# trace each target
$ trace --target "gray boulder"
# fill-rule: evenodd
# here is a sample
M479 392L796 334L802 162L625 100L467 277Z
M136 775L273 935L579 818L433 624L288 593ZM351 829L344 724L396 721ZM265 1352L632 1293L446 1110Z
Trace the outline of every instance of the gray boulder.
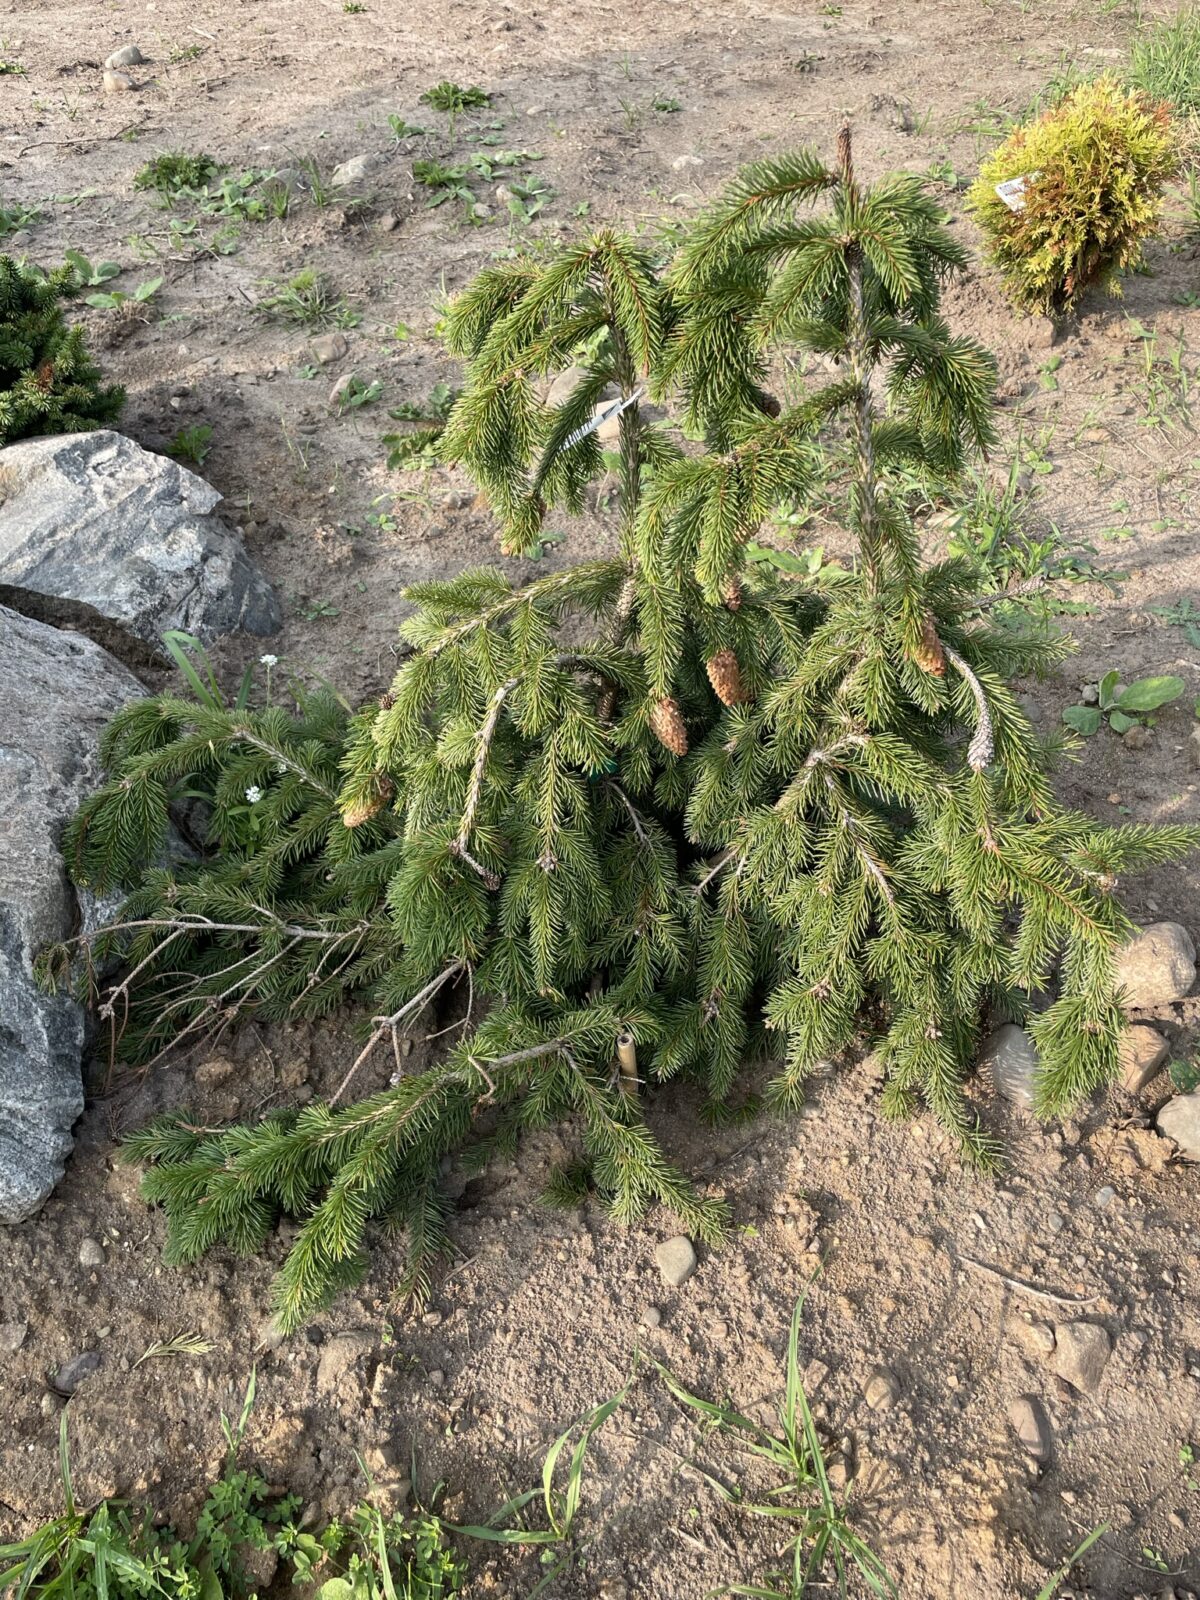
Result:
M69 994L45 995L32 978L32 961L41 946L76 933L86 914L68 879L59 845L64 824L101 775L96 746L101 729L119 708L144 692L136 679L88 638L54 629L0 606L0 874L0 1221L13 1224L36 1212L60 1177L73 1144L71 1129L82 1110L81 1055L84 1039L84 1010Z
M222 496L196 474L108 429L94 432L21 441L0 451L0 582L14 604L52 622L64 621L89 631L89 618L101 619L156 650L165 630L183 630L205 640L240 629L257 635L275 633L282 619L271 587L247 555L240 536L212 513ZM25 595L40 598L36 608L25 605Z
M1160 922L1141 929L1118 953L1116 968L1116 982L1126 993L1127 1004L1134 1008L1152 1008L1179 1000L1188 994L1196 978L1196 951L1190 933L1178 923Z

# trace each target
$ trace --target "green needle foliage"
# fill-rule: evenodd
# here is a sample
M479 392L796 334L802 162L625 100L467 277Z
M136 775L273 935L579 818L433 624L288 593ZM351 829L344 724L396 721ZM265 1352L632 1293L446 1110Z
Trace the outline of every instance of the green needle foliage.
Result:
M1111 75L1077 84L1058 104L1028 126L1016 128L983 164L968 199L1013 303L1020 309L1058 316L1073 311L1086 290L1098 283L1114 295L1121 294L1120 273L1139 264L1144 240L1156 230L1160 218L1163 186L1179 165L1168 105L1141 92L1127 90ZM1016 181L1023 186L1006 201L996 186Z
M128 1141L169 1221L169 1258L186 1262L219 1241L256 1250L283 1211L303 1223L277 1284L277 1316L291 1329L363 1270L370 1225L385 1219L407 1230L406 1289L420 1293L446 1236L438 1168L463 1143L509 1150L525 1129L569 1119L597 1191L625 1221L662 1202L704 1240L721 1236L723 1206L696 1194L647 1126L637 1088L682 1076L701 1085L716 1116L745 1096L745 1063L771 1060L769 1099L793 1108L812 1069L872 1031L879 1040L889 1113L929 1106L977 1161L990 1152L963 1092L982 1028L997 1014L1022 1018L1037 993L1042 1109L1065 1107L1115 1074L1121 1025L1112 954L1130 927L1112 893L1119 872L1184 851L1186 829L1106 828L1056 805L1037 741L1007 682L1058 658L1058 644L995 622L971 598L980 578L964 558L923 566L900 486L917 474L951 475L990 439L991 359L940 318L940 289L965 260L917 178L859 184L844 131L833 168L806 152L745 171L664 269L643 246L612 232L485 270L449 312L450 338L467 371L441 446L483 485L511 550L533 546L551 506L575 507L605 466L592 423L618 401L621 502L617 552L518 587L490 568L410 588L405 657L384 700L352 717L332 696L299 694L297 711L224 704L210 681L196 698L153 696L120 713L102 746L112 779L78 814L65 847L82 882L134 885L117 925L83 943L92 961L123 954L127 973L105 997L127 1055L144 1061L242 1014L318 1016L357 993L371 997L370 1035L333 1101L217 1132L171 1115ZM858 542L860 560L816 583L788 582L745 552L772 507L820 493ZM362 1102L346 1099L363 1064L423 1008L453 997L459 1026L443 1059L390 1085ZM174 797L207 805L210 855L189 867L156 868ZM780 354L826 356L836 374L782 406L768 388ZM654 421L639 392L660 399L673 421ZM46 976L62 975L64 952L49 953Z
M69 265L47 274L0 255L0 446L31 436L86 431L114 422L125 400L123 388L101 386L101 372L88 355L82 327L67 328L60 303L79 290L75 272Z

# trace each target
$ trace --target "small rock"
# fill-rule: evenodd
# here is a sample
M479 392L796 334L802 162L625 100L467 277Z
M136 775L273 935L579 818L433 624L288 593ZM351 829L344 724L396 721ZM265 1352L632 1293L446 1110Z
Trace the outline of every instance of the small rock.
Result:
M41 1397L40 1408L42 1415L48 1419L58 1417L63 1409L63 1397L46 1390Z
M704 158L691 154L683 154L673 160L671 164L673 170L680 171L692 167L697 167L704 164Z
M1160 1133L1174 1140L1183 1155L1200 1162L1200 1090L1189 1094L1175 1096L1162 1107L1156 1118L1156 1125Z
M629 1592L627 1584L620 1578L611 1578L603 1581L597 1592L597 1600L629 1600Z
M1095 1204L1101 1209L1106 1209L1116 1197L1116 1189L1110 1185L1105 1185L1096 1191L1094 1198Z
M1134 750L1143 750L1149 747L1153 741L1151 730L1139 724L1135 724L1127 729L1122 737L1122 741L1125 746Z
M328 403L331 409L336 410L339 406L342 398L355 379L355 374L351 372L346 372L339 377L331 390Z
M90 1237L85 1237L81 1242L79 1249L79 1263L86 1268L93 1268L103 1266L106 1259L103 1246L96 1240Z
M23 1321L0 1323L0 1354L14 1354L21 1348L28 1334L28 1323Z
M1035 1081L1039 1060L1033 1040L1024 1029L1010 1023L995 1029L984 1043L979 1063L989 1074L996 1091L1013 1103L1026 1107L1033 1106Z
M1200 768L1200 724L1196 724L1191 727L1188 743L1188 759L1190 767L1194 769ZM14 240L16 236L12 236Z
M379 217L376 223L378 231L387 233L395 230L398 225L398 218L393 212L386 212Z
M85 1351L70 1359L60 1367L53 1381L53 1386L61 1395L69 1396L74 1394L82 1382L100 1366L101 1358L98 1351Z
M642 1312L639 1319L639 1326L648 1329L654 1329L660 1326L662 1318L660 1310L654 1306L647 1306Z
M885 1366L877 1366L869 1376L864 1387L864 1396L869 1407L873 1410L882 1412L891 1409L901 1396L901 1388L898 1378Z
M111 53L104 62L104 68L110 71L144 63L145 58L136 43L119 48Z
M657 1244L655 1251L655 1260L666 1283L674 1287L682 1286L696 1272L697 1258L691 1241L686 1236L677 1236Z
M1083 686L1080 692L1080 698L1083 704L1088 705L1097 705L1099 702L1099 692L1098 685L1094 684L1088 684Z
M195 1070L194 1079L197 1087L206 1090L215 1089L229 1082L238 1073L235 1063L227 1057L218 1056L207 1059L199 1064Z
M1009 1324L1010 1331L1015 1341L1021 1345L1028 1355L1040 1360L1046 1360L1055 1348L1055 1336L1053 1331L1047 1324L1036 1321L1027 1321L1022 1317L1018 1317Z
M1117 985L1126 990L1126 1003L1133 1008L1149 1008L1181 999L1190 991L1196 976L1196 953L1192 938L1185 928L1174 922L1159 922L1142 929L1119 953L1116 972Z
M1040 1465L1049 1461L1052 1447L1052 1437L1050 1424L1040 1400L1036 1396L1022 1395L1013 1401L1007 1409L1008 1420L1027 1453Z
M1055 1347L1051 1364L1057 1374L1081 1392L1092 1394L1099 1386L1113 1346L1106 1330L1098 1324L1077 1321L1057 1324L1055 1330Z
M431 1386L436 1389L444 1388L446 1380L444 1370L436 1368L429 1372L428 1379Z
M105 94L111 94L131 91L134 87L133 81L126 73L106 69L103 73L103 87Z
M348 159L336 167L330 177L330 185L335 188L343 188L362 182L380 167L381 159L378 155L366 154Z
M345 357L349 349L349 343L344 332L334 331L319 336L312 341L311 349L314 357L321 365L328 365Z
M1125 1029L1120 1042L1121 1087L1132 1093L1140 1091L1157 1075L1168 1054L1168 1043L1154 1028L1138 1024Z
M1044 719L1044 709L1032 695L1022 694L1017 696L1018 702L1028 720L1032 724L1040 724Z
M355 1362L374 1348L375 1338L372 1333L365 1331L352 1331L335 1335L326 1342L322 1350L317 1369L316 1386L318 1394L324 1394L334 1388Z

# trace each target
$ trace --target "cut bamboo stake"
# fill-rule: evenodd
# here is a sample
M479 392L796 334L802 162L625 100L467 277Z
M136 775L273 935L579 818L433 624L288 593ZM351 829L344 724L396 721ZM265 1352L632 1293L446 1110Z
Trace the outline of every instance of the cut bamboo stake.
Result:
M638 1091L638 1075L636 1046L633 1034L627 1029L623 1029L617 1034L616 1049L622 1090L626 1095L636 1096Z

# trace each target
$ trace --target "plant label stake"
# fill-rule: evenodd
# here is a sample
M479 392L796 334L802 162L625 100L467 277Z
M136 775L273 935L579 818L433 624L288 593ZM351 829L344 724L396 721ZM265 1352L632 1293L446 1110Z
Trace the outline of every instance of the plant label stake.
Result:
M572 432L563 443L562 449L568 449L579 443L607 422L621 415L626 409L637 401L645 391L640 387L627 397L617 400L595 414L587 424Z

